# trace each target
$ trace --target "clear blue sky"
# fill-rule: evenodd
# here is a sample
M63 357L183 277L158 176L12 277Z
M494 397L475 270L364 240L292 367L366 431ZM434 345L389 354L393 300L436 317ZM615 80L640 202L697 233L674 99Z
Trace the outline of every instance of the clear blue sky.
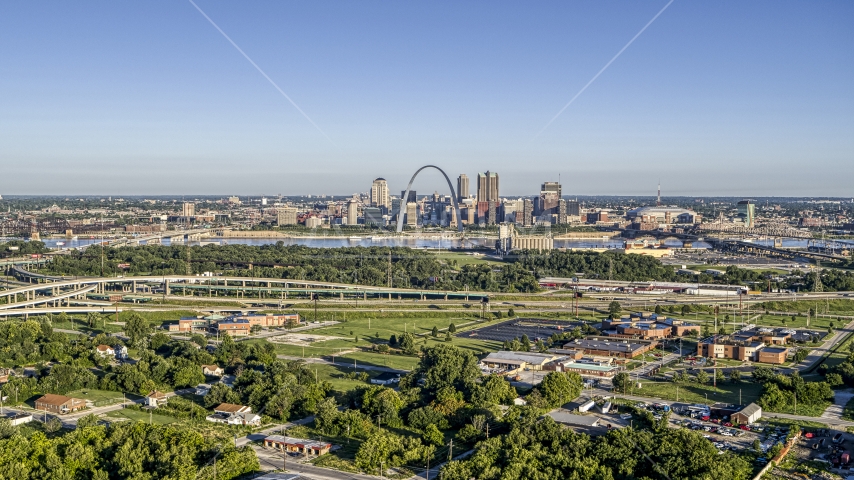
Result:
M0 8L0 194L345 194L367 190L374 176L389 178L392 191L402 190L412 171L426 163L436 163L451 174L499 171L502 195L534 194L542 181L562 179L565 194L654 194L659 177L665 195L854 195L854 1L675 1L540 137L534 135L665 5L666 1L505 2L197 1L198 5L300 106L335 144L326 139L187 1L170 1L4 2ZM414 186L420 192L444 191L439 174L424 172Z

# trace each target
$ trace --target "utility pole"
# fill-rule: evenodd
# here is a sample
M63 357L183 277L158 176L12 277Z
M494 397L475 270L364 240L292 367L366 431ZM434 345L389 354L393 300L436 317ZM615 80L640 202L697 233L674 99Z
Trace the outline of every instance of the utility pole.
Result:
M487 421L486 428L486 439L490 438L489 437L489 424Z
M453 447L453 439L450 440L449 449L449 455L448 460L451 461L453 457L452 455Z

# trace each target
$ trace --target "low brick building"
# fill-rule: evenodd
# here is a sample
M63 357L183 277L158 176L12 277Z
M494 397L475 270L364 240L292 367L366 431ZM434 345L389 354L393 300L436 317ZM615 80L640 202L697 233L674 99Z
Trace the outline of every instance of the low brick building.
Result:
M784 364L787 360L789 348L767 347L758 351L758 361L762 363L777 364Z
M64 414L73 412L85 408L86 404L85 400L53 394L45 394L45 395L36 400L34 406L37 411L59 414Z
M248 336L251 331L251 323L247 320L225 320L217 323L217 329L220 334L228 334L232 336Z

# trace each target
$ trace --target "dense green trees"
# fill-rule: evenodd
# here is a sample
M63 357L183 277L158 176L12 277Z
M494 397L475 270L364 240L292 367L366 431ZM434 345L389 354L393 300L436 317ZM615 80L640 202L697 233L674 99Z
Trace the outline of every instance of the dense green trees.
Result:
M426 349L413 375L423 378L425 388L436 391L444 387L460 387L475 380L480 375L477 358L471 353L452 346L439 344L433 347Z
M601 437L591 437L560 426L549 417L539 419L535 416L522 414L510 421L510 433L482 441L476 448L474 454L465 460L449 462L441 471L443 478L449 480L466 480L473 478L480 480L567 479L577 480L652 479L749 479L753 470L747 462L730 453L719 455L718 450L698 433L682 429L662 429L654 432L629 429L616 429Z
M580 375L575 372L551 372L543 378L542 382L537 386L537 390L545 401L546 405L551 408L558 407L569 401L574 399L579 396L583 388L583 381Z
M763 384L763 391L757 403L765 409L771 411L792 413L796 402L801 412L810 408L818 408L822 411L834 398L834 394L829 382L809 382L804 380L797 371L790 374L779 374L767 367L757 367L752 374L754 380Z
M250 447L235 449L227 439L219 440L207 439L199 432L167 426L152 426L139 422L113 425L109 427L89 425L84 424L66 434L50 438L38 431L28 438L15 434L0 441L0 478L10 480L79 479L107 480L112 479L145 480L163 479L188 480L212 476L212 458L217 455L217 479L231 479L259 469L259 462Z
M514 256L514 260L519 266L532 271L538 276L574 277L579 273L583 273L586 278L599 278L616 280L637 281L657 280L668 281L677 279L673 266L664 265L658 260L649 256L611 252L600 253L590 252L552 251L547 256L537 251L524 251Z
M125 324L124 331L130 342L130 345L137 347L144 346L143 342L147 341L149 335L153 330L149 322L136 312L132 312L124 318Z

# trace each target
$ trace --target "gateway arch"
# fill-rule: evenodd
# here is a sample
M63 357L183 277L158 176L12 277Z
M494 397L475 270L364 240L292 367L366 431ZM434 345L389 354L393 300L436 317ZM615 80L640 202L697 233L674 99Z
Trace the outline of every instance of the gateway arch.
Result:
M412 184L419 173L426 168L432 168L437 170L442 173L448 184L451 193L451 197L456 217L456 221L458 225L458 231L463 233L463 227L456 193L451 181L445 172L440 168L434 165L425 165L418 169L411 178L401 201L400 211L398 213L397 227L396 232L402 232L403 226L403 221L406 210L407 201Z

